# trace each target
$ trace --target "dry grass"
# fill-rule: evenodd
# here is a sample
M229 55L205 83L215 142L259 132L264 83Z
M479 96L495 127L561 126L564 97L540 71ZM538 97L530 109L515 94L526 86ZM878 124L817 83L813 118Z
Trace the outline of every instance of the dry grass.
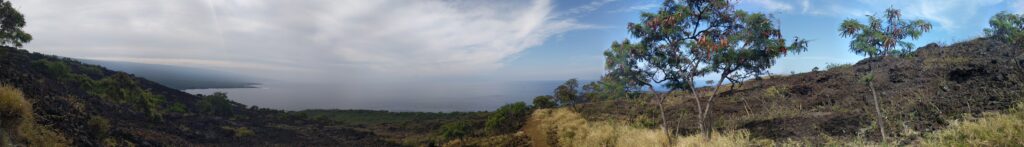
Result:
M588 122L576 113L565 109L541 109L535 111L524 130L533 141L533 146L647 146L678 146L682 147L699 146L764 146L773 144L772 140L759 140L751 138L748 132L744 131L738 131L722 133L714 133L711 140L706 140L701 136L697 135L685 136L671 136L676 138L674 143L670 145L668 138L661 129L650 129L633 127L631 125L615 121L599 122ZM549 140L554 139L558 141Z
M1019 146L1024 145L1024 103L1019 103L1015 108L1011 109L1009 114L1004 114L986 113L984 117L973 119L973 121L954 121L948 128L928 134L925 139L919 142L924 146Z
M68 146L69 142L63 135L54 131L51 127L36 124L32 110L32 104L27 101L21 91L13 87L5 85L0 85L0 124L2 131L0 134L0 144L23 144L27 146Z
M659 130L636 128L629 125L611 121L607 122L588 122L577 113L568 110L564 109L542 109L535 111L524 129L527 134L533 141L533 146L637 146L663 146L668 143L668 138Z

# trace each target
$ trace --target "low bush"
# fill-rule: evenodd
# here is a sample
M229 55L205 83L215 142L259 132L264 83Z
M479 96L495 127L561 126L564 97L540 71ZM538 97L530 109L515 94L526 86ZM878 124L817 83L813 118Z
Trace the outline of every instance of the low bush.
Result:
M145 112L150 118L161 119L163 112L162 106L165 100L161 95L153 94L147 89L143 89L139 83L130 75L123 73L117 73L97 81L91 82L92 86L87 89L88 94L99 97L104 99L122 104L128 104L137 110Z
M512 132L522 127L530 112L530 108L523 102L517 102L515 103L507 104L501 107L489 116L485 124L486 129L488 133L495 134L502 134Z
M106 119L100 116L91 116L87 123L90 132L98 139L102 140L109 136L111 127L109 120Z
M224 126L221 128L232 132L234 137L239 138L243 137L254 136L255 134L255 132L246 127L234 127Z
M463 138L471 134L474 128L472 127L472 123L468 121L464 120L460 120L462 121L458 121L447 123L441 126L440 134L439 135L444 138L446 139L450 139Z
M229 117L234 114L233 110L234 102L230 101L225 93L221 92L217 92L213 94L206 96L202 96L202 100L199 101L197 105L198 105L199 111L204 113L217 115L224 117Z

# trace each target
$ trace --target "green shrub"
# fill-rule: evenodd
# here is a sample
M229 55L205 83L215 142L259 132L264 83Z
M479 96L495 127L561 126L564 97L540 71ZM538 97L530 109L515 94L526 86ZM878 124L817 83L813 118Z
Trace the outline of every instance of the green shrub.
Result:
M222 129L228 130L233 132L234 136L235 137L239 138L243 137L254 136L255 134L255 132L251 130L246 127L240 127L234 128L236 127L223 126Z
M554 100L554 97L549 95L545 95L543 96L538 96L533 99L533 107L540 108L552 108L557 106L557 105Z
M518 129L522 127L530 112L530 108L523 102L517 102L515 103L507 104L497 109L494 113L489 116L485 124L486 130L490 133L495 134L499 134L513 132Z
M473 130L471 122L464 120L460 120L462 121L458 121L447 123L441 126L440 135L442 137L446 139L450 139L461 138L468 136Z
M91 86L87 90L88 94L99 97L103 99L123 104L128 104L137 110L145 112L150 117L156 119L160 119L163 113L162 106L165 100L162 96L152 93L147 89L143 89L139 83L130 75L123 73L117 73L112 75L91 83Z
M169 111L179 113L184 113L188 112L185 106L181 103L173 103L169 108L168 107Z
M205 113L212 114L224 117L229 117L233 115L233 106L232 101L228 100L226 93L220 92L215 92L214 94L202 97L202 100L199 101L198 105L199 111Z
M100 116L91 116L87 123L91 133L97 138L102 140L109 136L109 131L111 128L109 120L106 119Z

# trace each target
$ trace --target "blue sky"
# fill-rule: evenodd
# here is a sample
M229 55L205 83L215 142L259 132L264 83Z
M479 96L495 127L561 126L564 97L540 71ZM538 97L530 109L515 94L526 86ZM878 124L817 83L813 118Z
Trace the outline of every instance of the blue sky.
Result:
M773 14L779 21L784 34L789 38L796 36L811 40L808 51L801 54L783 57L771 71L778 74L787 74L793 71L798 73L809 71L815 67L823 68L830 63L853 63L865 57L848 52L849 39L840 37L837 30L839 24L843 19L852 18L862 20L866 15L879 13L890 7L901 9L905 15L905 19L923 19L932 23L935 28L913 43L919 47L933 42L944 43L952 43L977 37L983 34L983 29L987 27L989 17L1001 11L1009 11L1019 13L1024 9L1024 1L1016 0L971 0L949 1L940 0L896 1L871 0L744 0L736 7L743 10ZM576 77L591 79L599 76L602 69L603 57L601 53L612 41L621 40L629 36L624 25L629 22L637 22L641 11L654 12L662 1L649 0L645 1L608 1L589 12L575 16L579 22L596 27L571 31L548 40L545 44L525 50L517 59L508 62L508 70L549 71L562 68L563 73L556 73L563 78ZM597 2L569 1L560 1L556 3L559 10L565 11Z
M254 92L229 92L229 96L244 103L283 109L332 108L436 111L493 109L504 103L527 100L537 95L549 94L553 84L570 78L593 81L603 73L603 52L611 42L627 38L625 24L638 20L640 12L656 10L661 2L654 0L392 0L150 0L11 0L15 7L25 15L28 25L24 28L36 39L24 47L31 51L76 58L185 66L226 71L260 79L269 90L249 90ZM863 19L864 15L878 13L890 7L901 9L907 19L923 19L935 23L935 28L914 43L919 47L931 42L951 43L980 36L989 17L1000 11L1023 12L1024 0L740 0L737 9L771 14L778 18L785 37L799 36L811 41L807 52L782 58L770 71L777 74L805 71L831 63L853 63L863 58L848 51L848 39L840 38L837 31L838 24L845 18Z

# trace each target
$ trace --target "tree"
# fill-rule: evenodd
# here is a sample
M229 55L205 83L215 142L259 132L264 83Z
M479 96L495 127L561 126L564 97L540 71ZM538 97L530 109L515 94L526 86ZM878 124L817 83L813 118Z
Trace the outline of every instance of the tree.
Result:
M554 90L555 97L559 102L559 104L563 106L568 106L572 108L570 109L575 109L575 104L578 98L579 98L579 94L578 90L579 86L578 82L575 78L568 80Z
M517 102L515 103L507 104L500 107L495 112L490 115L485 123L486 130L492 134L498 134L510 132L517 130L523 125L527 118L530 112L530 108L523 102Z
M32 36L22 30L26 23L24 20L24 16L14 8L10 2L5 0L0 0L0 46L17 47L21 47L24 43L28 43L32 40Z
M550 95L545 95L543 96L538 96L533 99L533 107L540 108L552 108L557 106L557 105L554 101L554 97Z
M641 14L642 23L629 23L628 28L631 35L639 39L640 43L633 43L628 40L613 42L611 48L606 51L606 75L619 80L630 86L645 87L655 96L662 118L662 128L666 126L663 104L665 97L653 88L657 85L664 86L671 91L689 90L696 104L700 119L698 124L705 136L710 138L711 133L710 112L712 103L717 93L705 98L697 93L694 78L717 72L725 78L741 73L761 73L774 64L774 60L784 54L791 48L795 51L805 50L806 42L798 39L791 44L787 44L769 16L759 13L750 13L734 10L732 2L725 0L666 0L658 11L654 13L645 12Z
M1016 44L1024 44L1024 14L1017 15L1004 11L997 14L991 18L989 22L991 27L986 29L985 30L986 35L1007 41L1008 42Z
M852 37L853 39L850 44L851 51L858 54L867 55L871 58L876 57L884 57L895 54L909 54L912 50L914 44L904 41L908 36L915 40L923 34L931 29L932 25L928 22L919 19L910 21L903 20L899 9L890 8L885 11L885 20L880 19L873 15L866 15L869 25L864 25L854 19L846 19L840 26L839 30L842 37ZM873 83L874 75L870 73L861 78L867 85L872 94L873 102L876 111L876 124L879 128L883 141L885 141L887 137L883 121L885 116L881 113L878 97L873 87ZM901 50L893 50L899 46ZM873 70L870 64L868 69Z
M890 8L885 11L884 20L872 15L865 15L868 19L867 25L861 23L854 19L846 19L840 26L839 30L842 37L850 37L854 39L850 42L850 50L857 54L866 55L870 57L885 56L896 54L903 54L910 53L913 48L913 44L903 40L909 37L915 39L919 38L922 34L929 31L932 27L930 23L920 19L909 21L902 19L902 15L898 9ZM900 50L896 50L898 46Z

